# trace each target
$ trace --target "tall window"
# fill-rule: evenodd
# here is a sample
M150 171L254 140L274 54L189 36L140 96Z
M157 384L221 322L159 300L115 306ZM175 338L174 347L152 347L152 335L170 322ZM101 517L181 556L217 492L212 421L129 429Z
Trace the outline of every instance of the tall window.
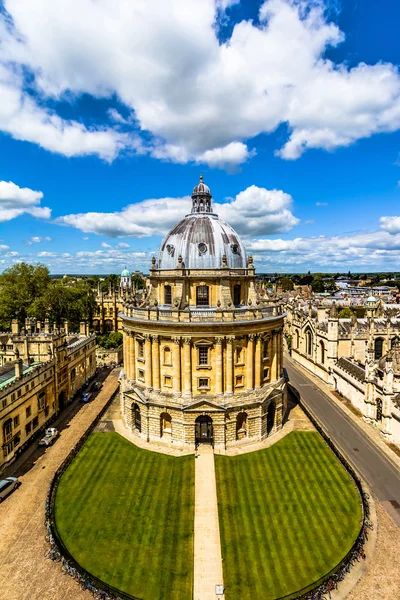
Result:
M206 347L199 347L199 365L208 365L208 357L209 349Z
M320 344L320 360L321 364L324 364L325 362L325 346L323 341L321 341Z
M139 340L138 343L138 356L139 358L143 358L144 356L144 342L141 340Z
M38 409L39 411L44 410L45 406L45 393L46 392L42 391L38 394Z
M266 339L263 344L263 359L268 359L268 342Z
M172 290L170 285L165 285L164 288L164 303L167 305L171 305L172 303Z
M165 347L164 350L164 364L167 365L171 365L172 363L172 358L171 351L169 347Z
M208 306L209 304L209 287L207 286L197 286L196 291L196 305L199 306Z
M312 355L312 334L310 330L309 329L306 333L306 351L308 355Z
M375 341L375 358L376 360L382 357L383 353L383 339L381 338L377 338Z
M136 430L141 431L141 415L139 406L136 403L133 408L134 408L134 426Z
M233 296L234 296L233 301L235 306L239 306L241 302L241 287L239 284L235 284L237 285L234 285Z

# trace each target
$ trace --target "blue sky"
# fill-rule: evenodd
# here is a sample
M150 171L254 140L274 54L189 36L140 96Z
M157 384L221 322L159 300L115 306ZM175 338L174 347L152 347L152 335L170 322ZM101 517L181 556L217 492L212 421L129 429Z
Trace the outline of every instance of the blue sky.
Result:
M400 20L400 4L394 0L381 4L371 0L241 0L153 0L149 1L91 0L3 0L0 23L0 269L22 260L47 263L52 273L117 273L125 266L146 271L163 235L188 211L191 191L201 172L211 189L217 212L241 234L259 272L349 271L400 271L400 73L400 49L396 27Z

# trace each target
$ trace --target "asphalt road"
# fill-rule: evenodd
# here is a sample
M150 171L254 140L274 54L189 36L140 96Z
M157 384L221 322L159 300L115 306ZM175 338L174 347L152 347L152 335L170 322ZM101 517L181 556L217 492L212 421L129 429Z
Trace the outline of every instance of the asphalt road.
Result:
M387 511L400 528L400 471L388 460L365 434L342 410L335 405L333 401L310 380L294 367L292 363L286 362L285 367L289 376L289 382L300 393L303 403L312 410L321 421L330 436L367 482L375 496L380 500Z

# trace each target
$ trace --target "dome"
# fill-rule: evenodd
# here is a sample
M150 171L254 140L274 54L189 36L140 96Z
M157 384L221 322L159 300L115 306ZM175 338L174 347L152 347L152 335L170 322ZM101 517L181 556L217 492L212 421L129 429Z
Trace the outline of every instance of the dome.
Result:
M377 301L375 297L373 296L371 296L367 298L367 302L375 302Z
M121 273L121 277L130 277L131 275L131 273L125 268Z
M200 181L195 187L192 194L192 211L173 228L164 239L160 248L158 259L158 269L176 269L178 264L178 257L182 257L183 266L187 269L220 269L226 256L226 266L232 269L247 269L247 257L245 248L240 238L231 226L220 219L211 209L211 191L205 184L201 175Z

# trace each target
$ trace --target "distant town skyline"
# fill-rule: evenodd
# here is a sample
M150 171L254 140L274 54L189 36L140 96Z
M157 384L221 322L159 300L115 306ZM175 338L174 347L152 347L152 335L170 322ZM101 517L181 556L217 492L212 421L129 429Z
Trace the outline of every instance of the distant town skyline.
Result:
M125 267L146 272L166 231L190 210L192 189L202 173L212 192L215 211L238 231L259 273L400 271L400 51L397 28L400 17L400 3L390 0L384 6L371 0L201 0L154 0L144 3L105 0L100 4L85 0L37 0L4 0L0 5L0 271L20 261L45 263L53 274L118 273Z

